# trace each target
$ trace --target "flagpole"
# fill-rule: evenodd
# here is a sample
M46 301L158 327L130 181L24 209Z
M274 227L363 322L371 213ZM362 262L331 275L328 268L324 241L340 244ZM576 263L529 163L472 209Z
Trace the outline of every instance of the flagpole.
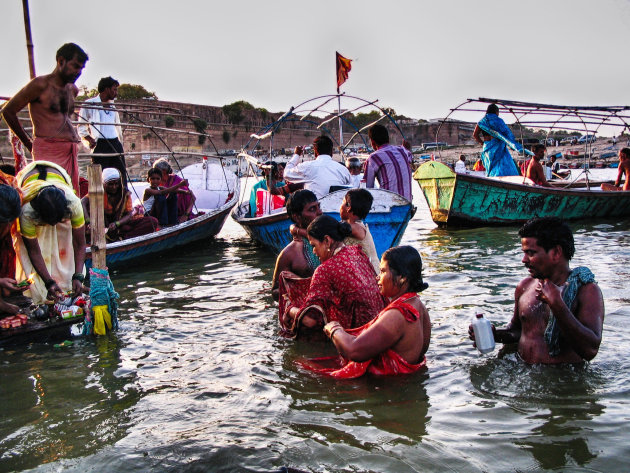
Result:
M341 157L342 165L344 160L343 157L343 132L342 128L341 107L341 103L339 91L338 89L338 112L339 118L338 116L339 126L339 135L340 137L339 142L339 146Z

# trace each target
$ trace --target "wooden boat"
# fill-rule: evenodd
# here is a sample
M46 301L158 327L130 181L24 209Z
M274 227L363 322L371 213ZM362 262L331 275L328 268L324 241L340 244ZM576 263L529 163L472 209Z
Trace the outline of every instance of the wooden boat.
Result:
M376 105L377 100L370 101L344 94L334 94L312 98L292 107L274 123L268 125L254 135L239 154L239 158L248 162L251 174L255 175L264 165L248 153L254 153L259 149L266 149L260 143L265 139L273 140L275 134L280 132L282 128L291 126L304 130L310 129L314 136L325 133L344 154L352 150L360 153L370 149L366 130L373 124L381 121L388 122L389 128L397 130L400 135L399 142L403 141L402 130L386 110ZM365 221L369 226L379 258L386 249L399 243L409 221L415 213L416 209L410 201L395 193L380 189L368 189L374 196L373 206ZM292 240L289 231L291 223L285 209L277 209L266 215L259 217L250 217L249 195L242 197L242 202L232 213L233 219L244 228L251 238L278 253ZM347 189L330 193L319 200L323 212L339 220L339 210ZM352 123L356 112L363 114L368 111L377 113L371 116L378 117L373 123ZM333 159L343 163L343 156L335 154ZM268 156L275 156L274 152L270 148ZM391 143L396 142L393 136Z
M240 181L234 173L226 170L219 164L209 164L205 161L189 166L182 170L181 175L189 180L190 187L196 196L196 208L206 213L186 222L161 229L155 232L134 238L108 244L106 248L106 259L108 268L112 269L126 264L133 260L139 259L195 242L209 240L219 233L232 208L237 204L240 190ZM142 196L146 183L132 183L135 195ZM86 268L91 267L91 248L86 250Z
M409 221L415 213L416 207L407 199L391 191L380 189L368 189L374 197L373 205L365 221L368 225L374 241L379 258L386 249L399 244ZM286 209L279 209L278 212L260 217L249 217L249 202L244 202L232 212L232 217L245 229L252 239L278 253L292 240L288 229L292 223L287 214ZM320 201L322 212L339 220L339 209L344 198L347 190L338 190L323 197Z
M67 338L70 334L70 326L75 324L82 323L84 319L83 315L66 319L57 318L51 318L44 321L29 320L27 324L14 328L0 330L0 346L26 343L35 341L42 342Z
M433 221L440 226L452 227L519 224L533 217L555 216L568 220L591 218L625 218L630 216L630 192L606 192L599 190L549 188L534 185L522 184L524 177L514 176L507 178L489 178L465 174L456 174L447 166L439 162L428 162L419 167L414 174L414 178L420 186L430 209Z

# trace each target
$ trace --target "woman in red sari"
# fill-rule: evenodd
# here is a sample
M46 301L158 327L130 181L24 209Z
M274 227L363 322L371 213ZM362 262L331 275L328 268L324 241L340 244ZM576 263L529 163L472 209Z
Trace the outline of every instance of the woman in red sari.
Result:
M314 220L308 227L307 232L309 241L321 262L313 274L306 297L281 302L280 322L286 334L295 335L300 328L313 329L320 329L326 322L335 321L345 328L358 327L373 319L384 306L384 301L379 292L373 266L359 245L347 246L342 242L352 231L350 225L344 222L339 222L330 216L322 215Z
M390 304L381 311L377 317L363 326L353 330L347 330L336 322L330 322L324 327L324 331L334 343L341 356L315 359L301 364L307 368L316 372L340 378L353 378L361 376L367 372L378 375L391 375L412 373L426 366L425 354L430 344L431 324L427 309L416 294L429 287L422 279L422 262L417 250L409 246L402 246L387 250L382 257L380 268L379 287L382 295L391 300Z

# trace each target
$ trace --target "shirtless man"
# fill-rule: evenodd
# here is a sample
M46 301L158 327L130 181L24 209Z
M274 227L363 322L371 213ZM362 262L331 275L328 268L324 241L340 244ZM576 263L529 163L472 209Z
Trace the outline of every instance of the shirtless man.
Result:
M550 185L546 179L544 170L540 162L543 157L546 150L546 146L542 144L538 144L533 147L534 156L529 160L526 173L526 177L530 178L535 184L546 187L550 187Z
M547 217L531 219L519 231L524 255L522 261L531 275L519 283L516 289L514 314L510 323L503 329L493 329L496 342L502 343L518 343L518 353L526 363L535 364L574 363L594 359L601 343L604 314L603 296L590 271L584 267L569 269L569 262L575 250L573 237L570 228L558 218ZM469 329L469 335L473 340L472 325Z
M279 300L279 279L281 271L289 271L302 278L306 278L312 276L314 269L305 254L304 238L297 236L286 246L280 254L277 259L273 277L272 292L274 300ZM288 198L286 207L288 215L298 228L306 229L314 219L322 214L321 208L316 196L312 191L306 190L298 190ZM312 251L310 248L305 250Z
M7 124L33 156L34 160L46 160L54 162L63 167L70 175L74 189L78 193L79 185L79 177L77 157L79 138L70 118L74 111L74 100L78 93L78 89L75 83L82 71L88 58L87 54L75 43L66 43L56 52L56 67L51 74L36 77L17 93L12 98L3 108L2 113ZM18 113L28 105L33 128L33 140L29 137L18 119Z
M601 184L601 189L605 191L626 191L630 190L630 148L624 148L619 151L619 159L618 174L614 186L607 183ZM619 187L623 176L625 172L625 182L623 187Z

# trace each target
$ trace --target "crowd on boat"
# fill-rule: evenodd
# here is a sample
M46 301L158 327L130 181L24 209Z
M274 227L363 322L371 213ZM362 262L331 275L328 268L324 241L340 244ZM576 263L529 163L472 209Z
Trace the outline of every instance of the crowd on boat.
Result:
M333 142L328 136L317 137L313 144L315 159L303 161L303 149L299 146L285 168L270 162L264 178L253 193L250 212L255 217L267 207L285 206L292 222L292 240L277 258L271 293L279 302L279 323L284 336L308 338L323 333L333 342L340 356L303 361L304 368L336 377L354 377L366 374L407 374L424 368L431 337L430 315L418 295L429 286L423 280L421 255L411 245L390 248L378 259L370 229L364 222L372 206L372 195L367 189L376 185L411 199L411 152L405 147L390 144L387 128L375 123L367 133L374 150L362 168L350 159L346 166L332 160ZM69 122L78 90L74 84L88 59L83 49L70 42L58 50L55 71L32 80L5 105L2 115L17 137L31 153L34 161L21 167L16 176L0 173L0 238L2 262L0 310L14 315L19 308L5 300L7 295L28 291L35 304L64 297L69 292L76 296L83 291L86 234L90 235L89 199L81 199L76 143L81 135L95 151L94 161L102 165L106 232L111 240L137 236L193 218L194 196L184 180L174 175L167 161L157 161L147 175L149 186L144 193L142 210L133 206L127 186L125 165L117 129L116 111L111 102L116 96L117 80L103 78L93 108L86 107L80 132ZM493 331L496 341L517 344L520 356L528 363L555 363L591 360L597 353L601 339L604 311L601 292L588 268L569 268L575 248L570 228L558 219L546 218L529 221L519 230L524 264L531 274L516 287L514 318L507 327ZM524 152L498 114L498 107L491 105L473 134L483 145L482 162L488 176L519 175L508 149ZM322 214L318 199L338 188L348 188L338 213L340 220ZM17 118L17 112L29 105L34 134L32 141ZM537 149L527 171L535 179ZM100 151L117 150L113 158L103 161ZM628 164L619 167L627 175Z

